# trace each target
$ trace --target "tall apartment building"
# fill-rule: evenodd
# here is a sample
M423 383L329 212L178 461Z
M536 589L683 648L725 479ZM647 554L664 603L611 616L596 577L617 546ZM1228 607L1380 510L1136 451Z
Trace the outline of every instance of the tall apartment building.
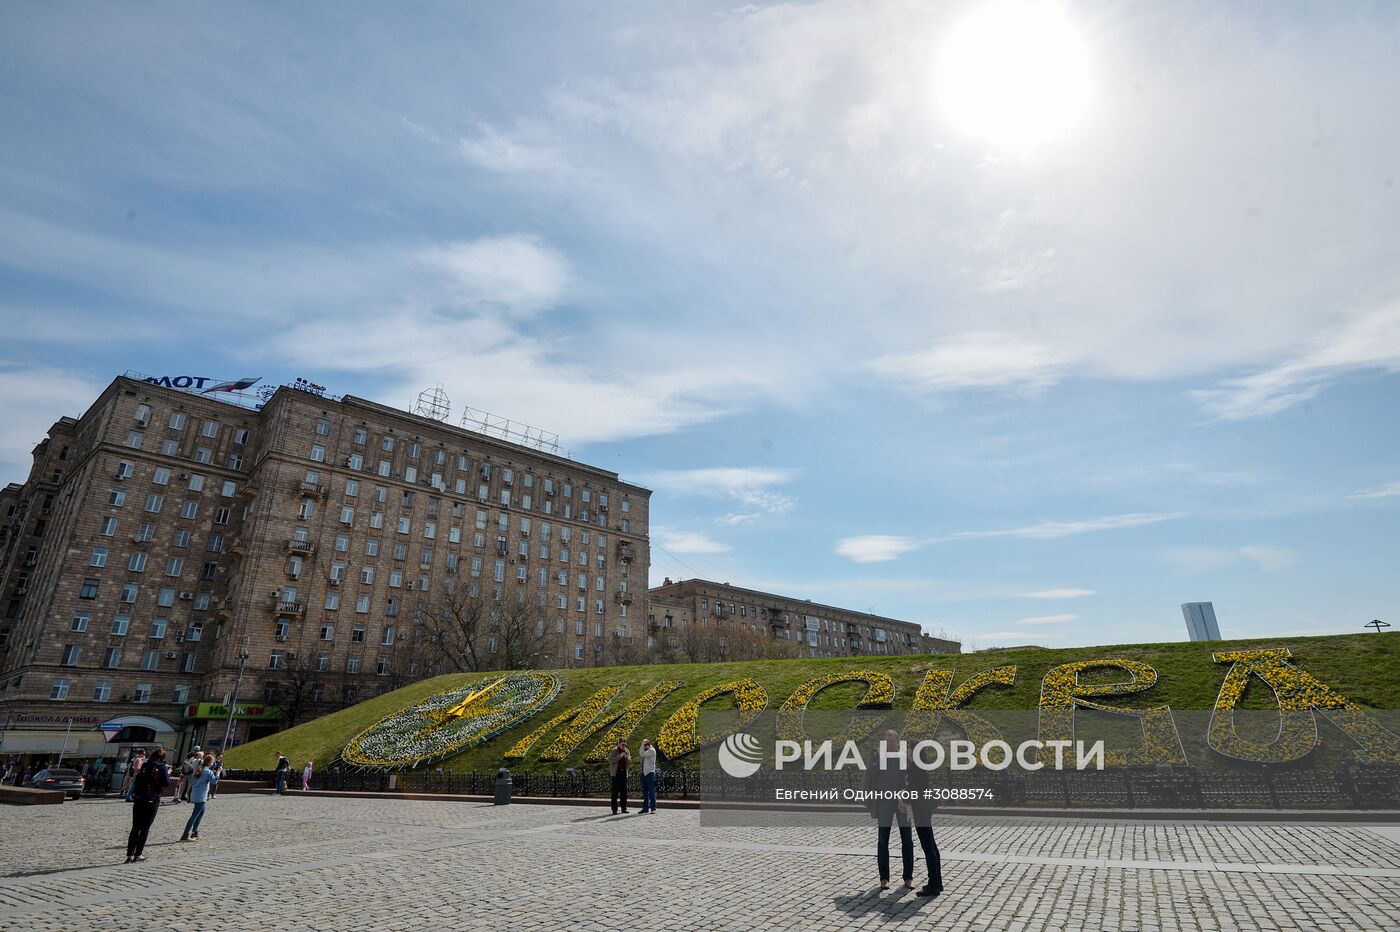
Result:
M701 579L667 580L649 591L648 632L655 643L681 639L688 626L716 632L740 628L754 634L796 644L798 657L824 657L942 653L960 653L961 643L924 634L920 624Z
M283 386L258 410L119 376L80 418L61 418L36 448L29 480L0 490L0 754L53 754L66 739L69 756L95 756L103 752L102 722L126 728L118 740L218 744L240 660L243 666L235 730L239 740L352 703L433 672L440 658L424 640L424 619L469 593L534 602L540 666L594 665L631 655L647 635L642 627L649 560L649 492L605 470L354 397L335 399ZM485 627L475 649L484 656L503 648Z
M1181 607L1190 641L1216 641L1221 639L1218 624L1212 602L1183 603Z

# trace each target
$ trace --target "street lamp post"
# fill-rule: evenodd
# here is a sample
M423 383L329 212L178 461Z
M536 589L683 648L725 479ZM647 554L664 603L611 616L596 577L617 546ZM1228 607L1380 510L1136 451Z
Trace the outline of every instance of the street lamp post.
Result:
M235 681L229 705L225 733L223 737L222 748L225 752L229 750L235 711L244 668L249 656L247 648L248 637L244 636L239 652L235 655L238 663Z

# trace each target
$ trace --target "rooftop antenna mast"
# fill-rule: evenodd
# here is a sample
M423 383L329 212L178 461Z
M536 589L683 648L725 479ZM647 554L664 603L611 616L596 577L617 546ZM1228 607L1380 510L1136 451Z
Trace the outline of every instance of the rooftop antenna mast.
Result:
M434 387L420 392L413 410L415 415L442 422L446 422L450 414L450 402L443 383L439 382Z

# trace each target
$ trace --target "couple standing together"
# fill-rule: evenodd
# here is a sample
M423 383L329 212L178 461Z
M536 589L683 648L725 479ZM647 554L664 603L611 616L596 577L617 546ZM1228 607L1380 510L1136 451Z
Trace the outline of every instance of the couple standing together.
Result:
M624 739L620 739L609 755L611 782L611 807L613 814L628 812L627 779L631 755ZM641 814L656 813L656 789L657 785L656 748L649 739L642 739L640 752L643 800Z
M871 798L870 813L878 822L877 859L881 890L888 889L890 885L889 844L892 827L897 822L900 834L904 887L913 890L913 830L917 835L927 863L928 881L918 892L919 896L938 897L943 890L940 855L931 826L934 801L924 795L929 788L929 773L925 769L910 765L901 748L898 733L892 729L885 732L882 744L886 754L876 749L867 768L867 790L882 794L907 793L912 799Z

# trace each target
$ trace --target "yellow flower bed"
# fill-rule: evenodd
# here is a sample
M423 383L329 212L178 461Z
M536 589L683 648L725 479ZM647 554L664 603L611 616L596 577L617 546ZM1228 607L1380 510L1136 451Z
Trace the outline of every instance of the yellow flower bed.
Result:
M822 690L842 683L855 682L867 684L866 693L857 704L857 709L887 708L892 705L895 695L894 683L890 676L880 672L851 671L814 678L801 685L786 700L777 715L777 738L785 740L802 741L808 738L804 724L807 708L812 699ZM831 739L838 746L847 740L861 741L882 722L883 717L858 717Z
M768 696L766 690L752 679L745 679L721 683L706 689L676 710L662 727L658 740L658 747L663 755L672 759L688 754L747 728L767 708ZM733 694L735 706L740 713L735 724L729 729L699 735L696 730L700 708L707 702L724 694Z
M1363 749L1357 756L1368 763L1400 763L1400 739L1345 696L1288 662L1291 654L1288 648L1213 653L1214 662L1231 664L1216 700L1207 736L1209 745L1223 755L1252 762L1275 763L1297 760L1317 747L1318 735L1314 709L1322 712ZM1276 738L1268 744L1259 744L1240 737L1233 716L1247 689L1252 673L1273 692L1281 720Z
M955 689L951 687L953 671L930 670L916 692L909 715L906 719L906 736L911 742L933 737L941 718L950 721L962 728L968 739L979 745L1002 738L1000 732L982 716L974 712L960 709L979 690L992 685L1008 686L1015 685L1017 666L1003 666L982 671L970 677Z
M1098 697L1131 695L1149 690L1156 684L1158 676L1154 668L1143 662L1119 658L1063 664L1050 669L1043 678L1039 706L1039 737L1041 741L1074 740L1074 716L1076 707L1136 717L1144 733L1140 747L1126 753L1110 751L1105 754L1105 765L1143 765L1165 763L1185 765L1187 761L1169 706L1163 706L1141 710L1126 709L1097 702ZM1083 684L1079 682L1080 673L1095 669L1120 669L1133 677L1126 682ZM1042 762L1049 763L1055 754L1048 746L1042 752Z

